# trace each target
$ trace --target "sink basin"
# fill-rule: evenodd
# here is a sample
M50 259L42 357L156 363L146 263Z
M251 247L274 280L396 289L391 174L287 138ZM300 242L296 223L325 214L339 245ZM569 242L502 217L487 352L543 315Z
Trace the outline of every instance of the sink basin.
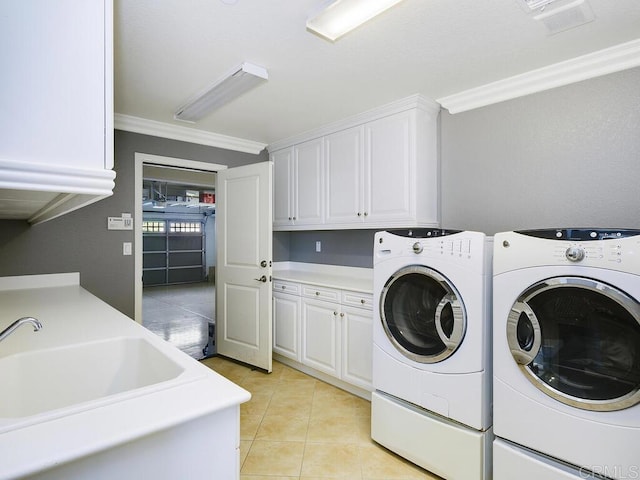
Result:
M184 371L182 367L143 338L122 337L112 339L21 353L0 358L0 387L3 393L0 397L0 418L15 419L32 416L109 397L117 398L118 394L134 391L176 378Z

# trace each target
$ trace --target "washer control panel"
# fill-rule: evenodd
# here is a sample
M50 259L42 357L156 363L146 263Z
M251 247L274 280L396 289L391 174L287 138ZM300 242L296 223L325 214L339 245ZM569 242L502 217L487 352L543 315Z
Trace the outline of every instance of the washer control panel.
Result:
M460 258L471 258L472 254L472 242L471 238L465 237L461 234L450 238L444 237L436 239L417 239L414 241L407 242L405 251L412 252L417 255L433 257L436 256L444 256Z

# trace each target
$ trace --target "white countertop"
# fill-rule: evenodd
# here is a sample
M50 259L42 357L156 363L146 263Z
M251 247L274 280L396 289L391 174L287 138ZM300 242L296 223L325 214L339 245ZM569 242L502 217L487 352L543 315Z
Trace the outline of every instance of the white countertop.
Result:
M185 370L174 379L127 392L110 401L108 397L95 401L17 419L0 418L0 479L28 475L77 458L94 453L220 410L238 405L250 399L250 393L196 361L80 287L78 274L61 274L0 278L0 331L19 317L32 316L41 320L43 327L37 334L29 327L21 327L0 344L0 359L25 352L110 338L129 337L143 338Z
M349 290L365 293L373 294L373 269L369 268L351 267L318 264L291 262L276 262L273 266L273 278L277 280L282 280L300 283L311 284L331 288Z

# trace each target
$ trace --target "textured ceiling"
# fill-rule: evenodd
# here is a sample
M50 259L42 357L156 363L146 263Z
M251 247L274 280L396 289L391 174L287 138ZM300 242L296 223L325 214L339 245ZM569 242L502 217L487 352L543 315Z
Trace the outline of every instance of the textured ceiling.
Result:
M115 109L117 113L269 144L416 93L435 99L636 39L640 37L640 0L588 0L596 17L593 22L550 36L542 24L534 20L516 0L406 0L333 44L305 30L306 18L326 0L238 0L233 4L219 0L115 0ZM269 81L219 109L194 125L173 120L174 110L195 94L244 61L264 66L269 72Z

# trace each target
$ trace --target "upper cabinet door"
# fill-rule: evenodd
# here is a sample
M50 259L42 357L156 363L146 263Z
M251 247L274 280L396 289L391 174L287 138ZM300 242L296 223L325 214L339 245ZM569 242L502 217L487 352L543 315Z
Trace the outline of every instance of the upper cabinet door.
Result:
M273 227L292 225L293 220L293 174L294 170L293 153L293 147L282 149L271 154L271 159L274 163L273 172Z
M363 153L364 129L361 125L325 136L326 162L326 224L347 224L356 222L360 223L364 217L364 211L362 207L363 173Z
M324 178L323 145L323 139L319 138L305 142L294 147L295 169L295 180L293 185L294 203L294 225L320 225L324 220L323 197Z
M0 158L6 160L89 169L109 169L113 167L113 154L106 142L112 141L112 51L111 45L112 25L112 5L110 0L58 0L54 2L39 0L4 1L0 7L0 27L3 31L0 53L4 72L0 100ZM105 127L111 127L111 132L105 135Z
M415 203L414 189L415 183L415 115L414 111L408 111L367 123L365 127L364 198L364 214L366 223L376 223L388 221L397 222L414 219Z
M21 0L0 2L0 63L3 69L0 93L0 219L26 219L32 223L43 222L94 202L112 194L114 186L113 155L113 0Z

